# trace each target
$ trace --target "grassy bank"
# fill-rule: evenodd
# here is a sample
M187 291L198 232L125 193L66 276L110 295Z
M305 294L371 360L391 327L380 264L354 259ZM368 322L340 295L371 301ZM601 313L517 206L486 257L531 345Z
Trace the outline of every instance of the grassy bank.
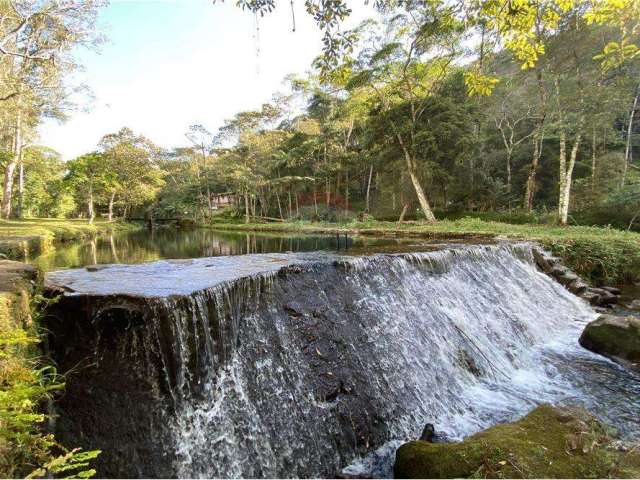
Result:
M100 221L90 224L86 220L66 219L24 219L22 220L0 220L0 255L6 258L18 260L24 260L42 253L55 242L60 242L76 240L103 233L135 230L140 226L122 222L110 222Z
M586 278L596 283L622 283L640 280L640 234L609 228L576 226L566 227L532 224L522 224L518 225L480 220L475 218L463 218L455 220L445 220L432 224L414 222L399 224L392 222L353 222L341 224L308 222L274 223L213 223L208 227L223 230L238 230L322 234L348 233L352 235L395 236L405 236L429 239L492 238L537 241L564 259L567 265Z

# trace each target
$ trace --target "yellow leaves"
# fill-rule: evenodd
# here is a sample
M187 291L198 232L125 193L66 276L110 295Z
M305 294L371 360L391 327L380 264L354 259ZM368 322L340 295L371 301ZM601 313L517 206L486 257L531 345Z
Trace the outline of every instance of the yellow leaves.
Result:
M602 53L594 56L594 60L600 61L603 71L607 71L620 66L625 62L639 55L640 55L640 49L634 44L626 44L615 42L609 42L604 48Z
M468 94L471 96L475 95L486 96L491 95L493 90L499 81L499 79L481 74L480 72L472 71L464 74L465 83L467 87Z
M545 49L544 44L531 38L527 35L519 35L505 42L505 46L513 53L517 60L521 61L521 67L523 70L533 68L536 64L540 56L545 53Z
M638 0L597 0L590 9L586 11L584 17L588 24L611 24L620 21L622 16L628 13L638 10Z
M585 13L583 18L590 24L617 26L620 33L619 42L611 42L605 46L602 53L594 57L595 61L600 59L602 68L605 71L621 66L625 62L634 58L640 53L637 44L637 34L640 30L640 0L596 0L592 6Z

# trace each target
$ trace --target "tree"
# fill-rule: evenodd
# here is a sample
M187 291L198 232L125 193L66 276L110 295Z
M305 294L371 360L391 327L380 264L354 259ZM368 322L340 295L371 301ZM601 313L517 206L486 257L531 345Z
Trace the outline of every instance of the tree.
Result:
M42 0L30 2L5 2L0 5L0 58L11 86L8 92L4 92L2 100L12 102L11 128L13 132L12 139L12 160L5 166L2 201L0 214L5 218L11 216L14 173L21 160L24 140L24 130L26 126L33 126L42 116L53 113L64 99L62 78L77 68L72 56L72 49L79 45L95 45L98 39L94 28L97 9L102 3L91 0L81 2L69 1Z
M404 157L407 171L424 215L429 223L436 220L421 182L416 138L418 125L425 111L426 104L442 85L452 71L454 63L462 53L460 46L462 28L452 9L442 2L430 2L431 9L421 11L421 17L403 15L395 17L390 24L392 40L373 52L365 51L356 68L349 88L368 88L374 93L380 112L384 115Z

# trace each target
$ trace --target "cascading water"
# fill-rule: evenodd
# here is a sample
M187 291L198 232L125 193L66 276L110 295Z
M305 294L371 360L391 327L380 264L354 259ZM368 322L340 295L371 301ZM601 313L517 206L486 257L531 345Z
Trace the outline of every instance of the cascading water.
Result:
M81 270L51 274L49 286L64 285L68 291L51 316L52 351L61 364L88 365L68 385L67 397L61 401L61 434L72 443L79 440L106 450L99 474L117 476L240 477L334 476L345 466L344 474L390 476L394 449L400 441L417 437L425 423L434 423L439 434L455 440L498 422L522 415L539 402L580 403L633 437L640 431L640 380L607 360L581 349L576 342L582 327L597 314L584 302L535 269L529 244L461 247L426 253L349 258L326 255L263 255L199 260L177 267L161 281L145 287L138 275L163 266L108 267L92 275ZM111 269L127 270L127 281L110 277ZM108 420L85 414L89 408L103 411ZM90 328L76 317L79 311L90 321ZM207 277L211 286L195 289ZM70 355L68 343L79 345Z

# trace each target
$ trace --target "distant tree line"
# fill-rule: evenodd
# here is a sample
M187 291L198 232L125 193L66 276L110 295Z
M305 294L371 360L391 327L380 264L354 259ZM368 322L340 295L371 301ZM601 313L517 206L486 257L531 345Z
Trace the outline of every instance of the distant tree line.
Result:
M214 133L197 124L186 132L187 146L165 151L126 128L105 137L95 151L63 165L54 152L40 147L26 147L21 154L24 177L23 191L11 199L14 214L94 217L99 213L107 218L147 215L190 218L203 223L218 216L213 194L233 192L235 201L232 213L245 221L301 219L336 220L370 217L399 220L419 218L429 221L467 213L494 218L606 224L632 228L640 211L639 106L638 1L590 2L567 1L454 3L434 1L377 5L384 14L380 22L368 21L349 33L349 48L323 54L330 57L308 77L288 77L288 89L257 110L239 112ZM14 153L8 142L5 152L7 171Z

